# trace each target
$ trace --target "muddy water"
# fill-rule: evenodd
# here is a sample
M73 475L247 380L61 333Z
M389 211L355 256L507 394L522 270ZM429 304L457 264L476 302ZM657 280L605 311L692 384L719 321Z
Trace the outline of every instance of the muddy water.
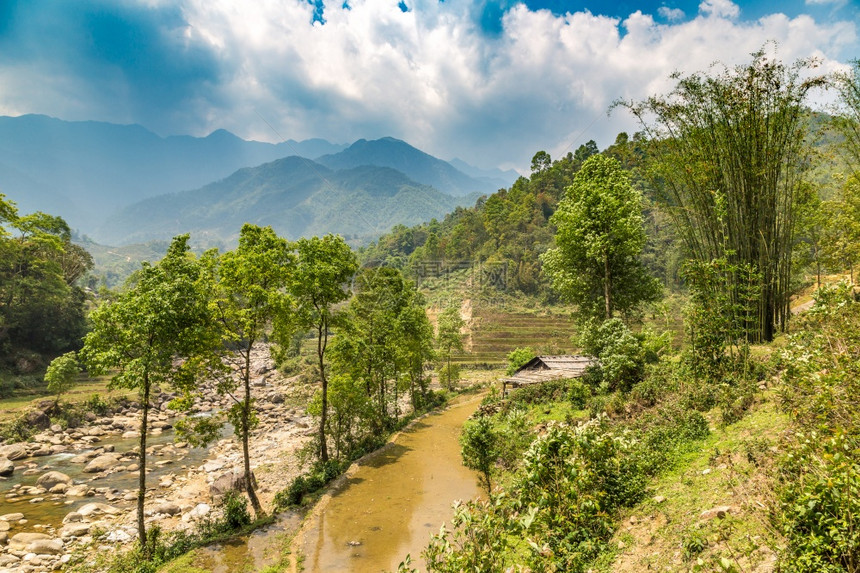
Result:
M305 559L304 570L310 572L339 572L352 571L371 572L396 570L399 563L408 553L412 555L413 563L422 568L420 554L432 533L437 533L441 525L450 519L452 501L458 499L465 500L478 495L475 472L462 467L458 440L462 424L479 404L479 399L473 399L438 414L427 416L399 435L395 441L364 460L359 468L336 487L328 504L312 518L302 539L298 540Z

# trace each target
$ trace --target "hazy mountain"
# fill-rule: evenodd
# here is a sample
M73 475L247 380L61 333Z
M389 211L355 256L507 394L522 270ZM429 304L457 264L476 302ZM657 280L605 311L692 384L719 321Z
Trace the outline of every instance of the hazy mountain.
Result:
M40 210L64 216L72 226L88 232L116 210L146 198L170 192L196 188L227 176L242 167L256 165L289 155L312 157L336 152L346 147L317 139L298 142L291 140L278 145L244 140L222 129L202 138L187 136L161 137L138 125L119 125L94 121L70 122L39 115L25 115L18 117L0 117L0 191L16 201L22 213Z
M376 237L399 223L411 225L445 215L457 206L474 202L475 196L455 198L426 185L418 184L402 173L387 167L364 165L350 169L334 170L305 158L288 157L255 167L240 169L228 177L195 190L169 194L147 199L126 208L97 232L96 239L114 244L122 244L169 238L179 233L190 232L195 241L213 244L232 243L244 222L271 226L280 234L291 239L330 232L340 233L353 243L362 243Z
M419 150L405 142L391 137L386 137L371 141L360 139L344 150L338 153L325 155L317 158L317 162L335 170L348 169L366 165L371 165L391 168L403 173L413 180L423 184L432 186L444 193L456 196L463 196L473 193L483 194L495 192L498 188L492 183L471 177L448 163Z
M447 162L468 176L483 181L487 184L495 187L494 191L504 188L509 188L521 175L514 170L502 170L497 168L489 169L483 169L473 166L458 158L455 158Z

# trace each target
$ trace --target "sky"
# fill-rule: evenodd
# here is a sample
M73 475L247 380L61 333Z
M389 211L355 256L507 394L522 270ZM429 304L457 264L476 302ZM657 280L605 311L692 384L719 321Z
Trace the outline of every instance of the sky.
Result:
M222 127L246 139L266 141L320 137L338 144L392 135L442 159L459 158L479 167L515 168L525 173L536 150L547 150L555 159L593 138L601 149L612 143L619 131L636 132L636 121L622 110L606 113L615 99L636 100L671 90L670 73L707 72L717 62L731 66L750 62L750 54L763 47L785 63L816 56L823 72L845 69L849 61L860 57L860 0L627 0L609 1L569 0L250 0L0 0L0 115L43 114L67 120L94 120L141 125L163 136L183 134L202 136ZM817 104L827 103L829 95L814 94Z

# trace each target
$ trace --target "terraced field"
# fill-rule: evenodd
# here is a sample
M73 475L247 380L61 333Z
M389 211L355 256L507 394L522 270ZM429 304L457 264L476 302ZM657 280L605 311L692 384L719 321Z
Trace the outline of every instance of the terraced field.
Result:
M530 346L541 354L554 354L569 353L575 350L571 338L574 333L573 321L568 314L552 314L545 312L506 312L498 309L476 306L472 311L470 326L470 341L471 352L457 358L457 362L464 366L472 365L477 366L491 365L495 366L505 364L507 354L515 348Z

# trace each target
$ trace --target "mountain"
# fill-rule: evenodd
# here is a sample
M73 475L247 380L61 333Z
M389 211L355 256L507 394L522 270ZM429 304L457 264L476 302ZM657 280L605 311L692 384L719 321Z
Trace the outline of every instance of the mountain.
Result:
M497 168L489 169L483 169L473 166L458 158L455 158L448 161L452 166L469 176L494 187L494 190L509 188L521 175L514 170L502 170Z
M161 137L138 125L119 125L96 121L71 122L40 115L25 115L17 117L0 117L0 191L16 201L22 213L40 210L64 216L71 225L88 232L116 210L146 198L170 192L196 188L229 175L241 167L256 165L289 155L311 157L338 152L345 148L317 138L300 142L291 140L277 144L243 140L227 131L218 130L205 137L177 136Z
M193 190L163 195L141 201L124 209L98 230L95 238L113 244L124 244L169 238L179 233L190 232L195 242L213 244L234 242L243 223L270 225L280 234L291 239L330 232L342 234L354 244L366 243L398 224L414 225L434 217L440 218L458 206L474 202L476 195L456 198L414 181L402 173L391 168L367 165L346 169L335 170L305 158L291 156L251 168L240 169L224 179Z
M316 162L335 170L349 169L365 165L371 165L391 168L401 172L413 180L433 187L447 194L455 196L464 196L473 193L483 194L495 192L498 188L495 184L469 176L448 163L419 150L405 142L391 137L372 140L360 139L339 153L325 155L317 158Z

